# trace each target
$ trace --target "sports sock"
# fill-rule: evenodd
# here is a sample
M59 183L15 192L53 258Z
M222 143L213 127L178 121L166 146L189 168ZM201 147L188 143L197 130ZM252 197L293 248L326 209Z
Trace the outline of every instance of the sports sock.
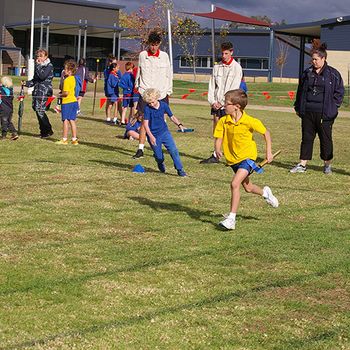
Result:
M143 152L144 148L144 144L139 144L139 150L140 148Z
M234 213L230 212L227 218L230 219L231 219L235 220L236 216L236 213Z

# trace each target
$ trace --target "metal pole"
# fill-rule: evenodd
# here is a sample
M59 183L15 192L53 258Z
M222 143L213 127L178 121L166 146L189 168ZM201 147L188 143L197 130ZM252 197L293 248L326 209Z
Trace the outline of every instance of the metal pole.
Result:
M28 64L28 80L30 80L33 78L34 74L34 61L33 57L34 43L34 24L35 4L35 0L32 0L31 19L31 27L30 44L30 48Z
M84 39L83 54L83 58L86 59L86 55L87 41L87 20L85 20L84 33Z
M4 75L3 74L3 70L2 57L2 51L0 48L0 76Z
M274 33L273 29L270 29L270 38L269 49L269 53L268 72L268 82L270 82L270 84L273 80L273 69L274 51Z
M173 58L172 41L171 23L171 16L170 9L167 9L167 13L168 27L168 32L169 50L169 57L170 61L171 71L173 71Z
M114 23L113 26L114 26L113 37L113 47L112 51L114 57L115 56L116 46L116 23Z
M118 49L117 58L119 62L120 59L121 43L121 32L119 32L118 35Z
M212 19L212 28L211 32L212 40L212 64L214 67L215 59L215 21L216 20ZM211 4L211 12L214 12L215 10L215 5L213 4Z
M81 20L79 20L79 24L78 39L78 46L77 57L77 61L79 61L81 53Z
M19 53L18 60L18 76L21 76L21 50L18 50L18 55Z
M41 17L40 28L40 42L39 47L42 48L43 46L43 30L44 22L43 24L44 18L43 14Z
M49 34L50 18L48 15L47 20L46 35L46 50L49 51Z

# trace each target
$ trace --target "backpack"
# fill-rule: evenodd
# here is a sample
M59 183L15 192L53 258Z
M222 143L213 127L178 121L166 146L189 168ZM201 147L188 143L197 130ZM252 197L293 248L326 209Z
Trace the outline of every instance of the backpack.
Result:
M75 97L79 97L79 94L82 90L82 82L80 77L79 76L75 76L75 83L76 81L75 88Z

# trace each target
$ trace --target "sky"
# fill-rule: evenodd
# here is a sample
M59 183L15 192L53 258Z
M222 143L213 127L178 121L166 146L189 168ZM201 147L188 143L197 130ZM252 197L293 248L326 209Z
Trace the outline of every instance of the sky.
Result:
M201 0L172 0L175 6L175 10L189 12L210 12L212 3L218 6L237 13L247 16L266 15L274 22L280 22L284 19L287 24L303 23L321 20L324 19L350 15L350 11L349 0L337 0L333 1L327 0L308 1L302 0L221 0L220 2ZM152 0L142 0L144 1L132 0L125 1L117 0L93 0L98 2L111 3L125 6L126 13L136 10L141 6L154 3ZM210 21L204 20L200 20L201 26L210 26ZM218 26L224 23L218 20ZM197 16L196 20L201 19Z

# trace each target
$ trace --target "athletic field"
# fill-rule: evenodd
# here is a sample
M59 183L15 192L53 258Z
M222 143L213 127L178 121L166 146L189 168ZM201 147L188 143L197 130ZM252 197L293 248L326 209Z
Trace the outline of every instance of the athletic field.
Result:
M305 174L290 174L289 170L298 160L300 137L300 120L293 113L263 110L246 110L262 120L271 131L274 151L281 149L282 153L261 175L253 174L251 179L259 185L269 185L280 202L278 210L268 206L263 199L243 193L235 231L222 231L217 224L229 210L231 170L222 164L203 165L198 162L211 154L213 144L208 106L173 103L172 109L186 127L195 128L194 133L180 134L171 126L188 178L177 177L170 156L166 155L167 174L159 173L150 149L146 146L145 157L137 161L131 159L137 148L137 142L122 139L125 129L104 124L104 116L97 103L95 116L91 115L92 99L83 100L83 116L78 121L79 146L54 144L62 135L59 115L49 112L55 133L51 139L39 139L36 117L30 108L30 98L26 98L22 137L17 141L4 140L0 145L0 349L152 349L327 350L350 349L350 262L349 258L350 210L350 157L349 150L350 116L341 114L334 125L335 158L332 176L323 175L317 140L313 158ZM133 173L132 169L138 162L146 169L144 174ZM264 157L263 138L256 135L260 156Z

